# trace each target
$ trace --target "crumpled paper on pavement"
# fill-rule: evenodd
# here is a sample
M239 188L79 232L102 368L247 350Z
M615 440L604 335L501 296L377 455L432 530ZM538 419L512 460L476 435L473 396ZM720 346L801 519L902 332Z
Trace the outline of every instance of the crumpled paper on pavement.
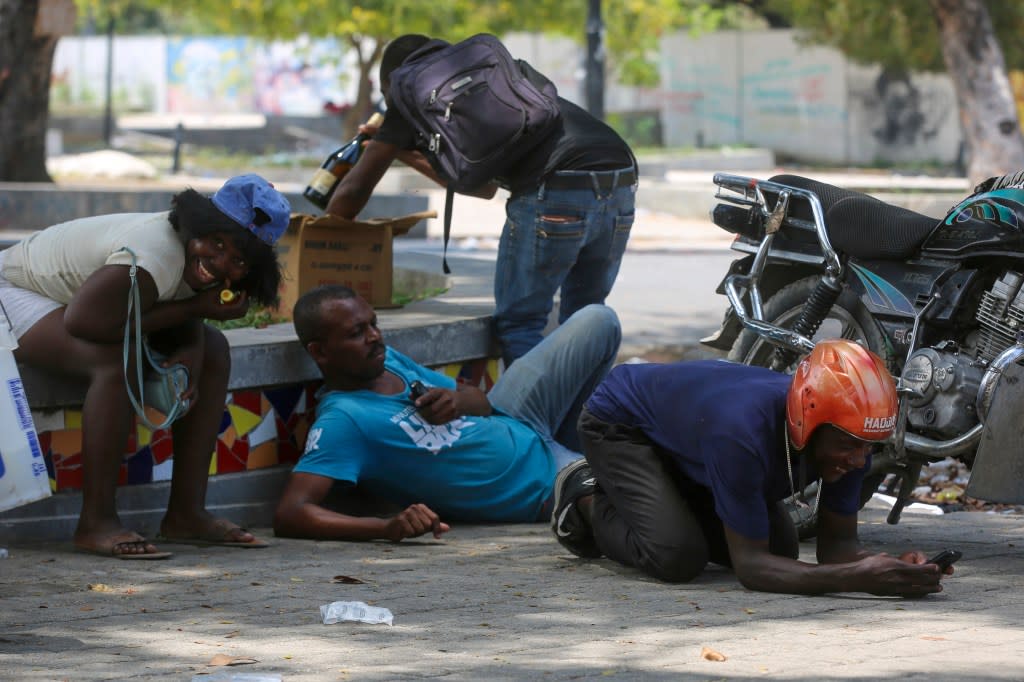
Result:
M365 602L357 601L338 601L329 604L321 605L320 609L323 625L332 624L344 621L350 621L377 624L383 623L389 626L393 625L393 615L390 610L382 607L369 606Z

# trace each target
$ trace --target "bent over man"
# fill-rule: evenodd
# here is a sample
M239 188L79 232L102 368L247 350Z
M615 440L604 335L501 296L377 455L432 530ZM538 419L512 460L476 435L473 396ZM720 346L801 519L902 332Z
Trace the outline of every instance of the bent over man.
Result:
M586 403L579 424L585 458L559 472L552 523L557 540L578 557L605 556L666 581L690 581L701 573L708 561L733 568L742 585L753 590L807 594L850 591L915 596L941 591L941 570L915 550L897 557L865 551L858 540L857 523L861 487L872 447L890 437L895 427L898 404L894 382L879 357L851 341L821 341L791 376L723 361L617 366ZM803 468L806 480L819 479L817 565L800 561L796 529L780 501L793 494Z
M638 171L632 150L612 128L566 99L558 97L559 127L542 140L529 140L531 149L492 180L472 192L474 196L491 199L499 187L509 190L505 222L500 239L494 283L495 326L506 367L541 341L556 291L560 290L559 325L588 304L603 304L616 278L634 220ZM358 162L342 180L326 207L329 213L352 219L362 210L383 175L396 158L444 187L448 181L436 172L423 154L429 150L410 122L392 105L391 73L431 40L425 35L407 34L390 41L381 56L379 77L387 111L380 130L366 126L361 129L374 135ZM522 73L530 80L545 78L520 60ZM476 132L487 136L486 126Z

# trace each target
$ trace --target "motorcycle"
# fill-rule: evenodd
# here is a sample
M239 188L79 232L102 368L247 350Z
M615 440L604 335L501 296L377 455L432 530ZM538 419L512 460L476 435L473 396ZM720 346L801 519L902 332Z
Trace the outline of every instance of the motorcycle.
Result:
M1024 176L1024 172L987 180L939 220L856 192L795 175L778 175L765 180L720 173L714 175L717 205L711 210L714 224L736 235L731 248L740 253L717 289L730 302L720 329L701 343L727 352L730 360L792 373L800 359L822 338L848 338L860 343L882 357L896 380L901 402L894 434L874 456L861 493L862 506L886 479L899 488L887 522L897 524L926 463L953 457L971 468L966 494L989 502L1024 503L1024 278ZM789 499L791 513L803 538L814 534L816 484L810 484Z

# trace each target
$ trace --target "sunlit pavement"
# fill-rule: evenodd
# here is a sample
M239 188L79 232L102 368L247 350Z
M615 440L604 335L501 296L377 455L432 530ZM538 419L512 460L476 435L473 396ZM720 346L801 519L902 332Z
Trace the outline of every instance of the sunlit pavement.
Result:
M117 561L72 553L69 544L9 548L10 558L0 560L0 678L14 680L186 680L203 673L275 675L286 681L451 679L458 680L694 679L855 680L1018 680L1024 676L1022 610L1024 606L1024 516L974 513L906 517L897 527L884 524L884 509L871 508L862 513L861 536L872 547L894 553L916 546L929 554L949 546L965 553L941 594L913 600L855 594L808 597L748 592L725 570L713 566L694 582L677 586L655 582L605 560L583 561L570 556L555 542L546 524L471 526L458 524L440 541L348 543L272 539L272 548L261 550L172 546L174 558L156 562ZM346 622L323 626L318 607L336 601L361 601L391 610L394 626ZM229 668L208 665L219 656L256 662ZM704 648L720 653L725 661L702 659ZM803 544L802 558L813 562L813 544Z

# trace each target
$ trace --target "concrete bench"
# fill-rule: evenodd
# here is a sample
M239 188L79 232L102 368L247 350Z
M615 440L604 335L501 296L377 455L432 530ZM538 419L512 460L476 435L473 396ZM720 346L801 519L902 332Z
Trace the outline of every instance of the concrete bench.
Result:
M319 370L301 347L289 322L260 329L228 330L232 364L229 389L233 394L225 410L229 424L219 439L207 499L209 508L242 524L265 526L271 522L274 506L292 463L299 453L312 417L312 393L320 381ZM499 353L491 331L493 262L450 257L455 274L449 276L449 292L399 308L377 311L386 343L427 366L474 375L482 383L497 379ZM65 539L72 535L82 501L73 484L80 475L76 462L63 460L55 451L74 452L73 439L82 437L76 421L85 392L85 383L55 378L40 370L22 366L22 378L57 493L47 499L0 514L0 542L29 538ZM166 433L137 429L125 466L126 477L141 473L132 467L145 466L152 482L121 486L118 495L120 513L127 524L140 529L155 528L164 512L169 489L171 443ZM440 270L439 254L395 253L395 269L431 271ZM249 458L242 469L221 474L223 463L234 464L232 447L259 430L268 440L244 453ZM294 410L286 420L278 420L286 402ZM294 432L281 433L291 419Z

